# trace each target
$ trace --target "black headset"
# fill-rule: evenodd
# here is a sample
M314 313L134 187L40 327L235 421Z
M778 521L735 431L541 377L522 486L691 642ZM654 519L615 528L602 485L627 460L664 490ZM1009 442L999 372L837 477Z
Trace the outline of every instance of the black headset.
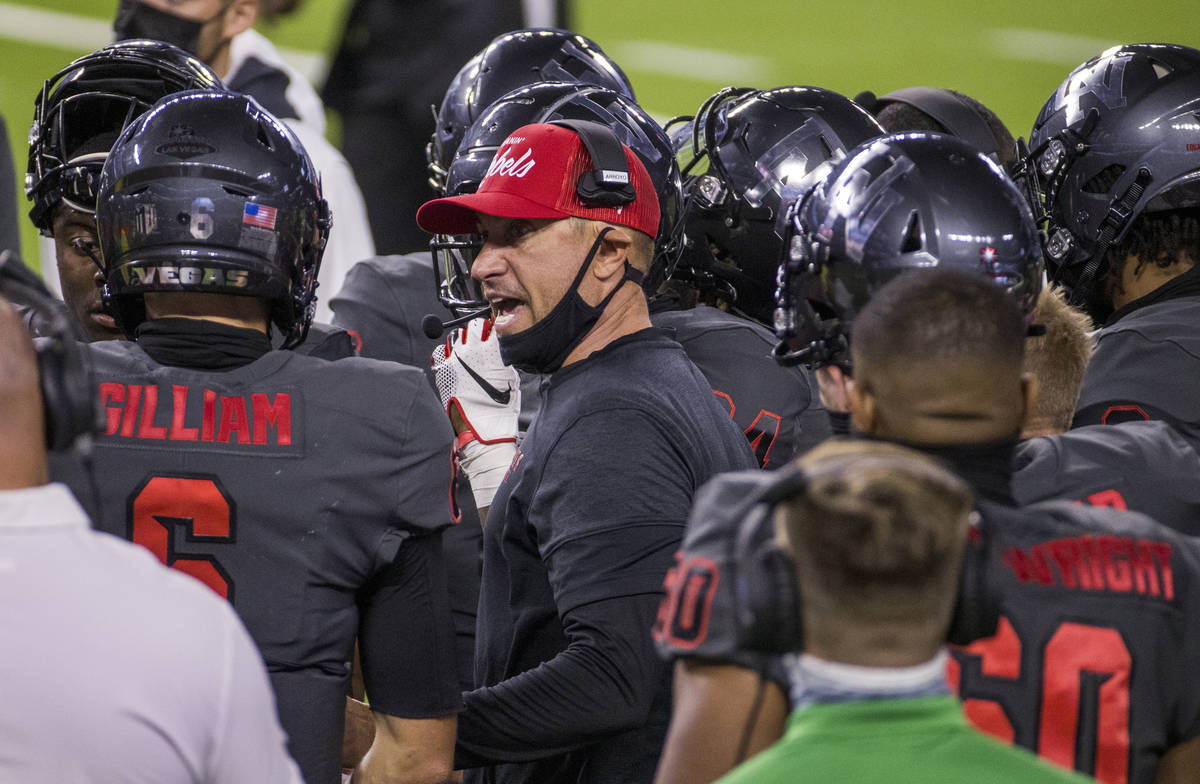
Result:
M945 128L949 133L962 139L995 161L999 161L1002 157L997 138L987 120L972 102L949 90L924 86L918 86L899 89L877 98L872 93L866 92L856 97L855 101L862 104L875 116L888 104L899 103L907 105L931 117Z
M634 202L637 196L629 169L623 146L611 128L597 122L573 119L553 120L550 124L570 129L577 134L587 150L594 168L581 174L576 184L576 194L585 205L592 207L616 207Z
M778 504L806 493L811 481L825 471L808 472L794 464L780 470L770 483L737 507L740 522L731 544L733 551L729 569L735 592L737 649L772 654L798 653L803 647L802 601L793 558L780 544L776 535L775 517ZM948 643L963 645L995 633L1000 614L999 597L994 596L987 586L987 550L979 540L966 545L960 574L955 611L947 636ZM963 605L963 596L969 592L974 599L968 607ZM986 530L978 529L979 538L986 536Z
M83 346L85 341L63 303L51 295L41 280L19 260L11 250L0 252L0 292L24 313L26 323L34 334L40 386L44 409L46 446L53 451L63 451L77 447L86 449L92 437L99 429L100 417L88 359Z

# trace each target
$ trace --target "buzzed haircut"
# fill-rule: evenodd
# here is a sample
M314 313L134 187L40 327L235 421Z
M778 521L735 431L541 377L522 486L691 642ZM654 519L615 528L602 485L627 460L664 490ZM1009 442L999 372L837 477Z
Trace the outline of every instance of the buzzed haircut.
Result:
M882 369L898 363L957 360L985 361L998 367L1019 370L1023 358L1026 324L1015 298L985 276L958 269L937 268L907 271L881 288L853 322L850 341L856 377L863 368Z
M1091 320L1083 311L1069 305L1061 287L1052 284L1041 291L1032 316L1033 323L1044 327L1044 334L1031 336L1027 339L1023 370L1038 380L1038 392L1034 415L1034 423L1056 430L1067 430L1070 426L1085 372L1091 356L1092 344L1088 333L1093 327Z
M949 605L955 592L947 589L957 575L973 498L968 486L931 458L905 447L878 441L828 441L808 453L799 464L810 477L804 492L781 507L788 541L800 564L801 575L807 570L837 604L861 616L928 615L932 606Z

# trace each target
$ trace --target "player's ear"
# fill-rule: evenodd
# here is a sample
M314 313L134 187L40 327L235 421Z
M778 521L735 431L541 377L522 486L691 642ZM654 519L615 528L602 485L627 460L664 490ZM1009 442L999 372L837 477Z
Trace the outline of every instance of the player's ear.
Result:
M259 8L259 0L233 0L224 16L223 39L228 40L254 26L257 19Z
M606 280L615 275L624 275L624 264L628 260L633 241L631 230L620 226L609 226L602 240L592 263L591 272L597 279Z
M877 401L873 393L868 386L856 384L851 378L847 378L845 387L848 400L852 427L856 430L867 435L873 435L878 421L878 414Z

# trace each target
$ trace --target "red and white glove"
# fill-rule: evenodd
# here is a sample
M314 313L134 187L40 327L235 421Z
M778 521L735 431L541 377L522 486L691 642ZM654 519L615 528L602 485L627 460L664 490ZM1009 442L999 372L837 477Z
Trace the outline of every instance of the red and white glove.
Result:
M448 335L444 343L435 348L431 358L438 395L448 415L456 409L467 429L458 435L456 452L460 468L470 479L477 506L481 508L488 506L515 453L521 397L519 376L516 370L501 361L498 338L493 331L491 319L478 318Z

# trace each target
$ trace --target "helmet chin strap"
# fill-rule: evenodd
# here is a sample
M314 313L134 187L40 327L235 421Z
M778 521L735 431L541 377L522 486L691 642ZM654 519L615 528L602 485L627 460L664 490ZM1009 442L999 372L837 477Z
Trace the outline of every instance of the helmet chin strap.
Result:
M1102 224L1095 251L1091 254L1078 280L1072 290L1069 304L1076 306L1082 305L1092 284L1098 273L1109 248L1115 235L1127 225L1132 215L1133 208L1141 197L1152 180L1152 175L1148 169L1142 168L1133 182L1118 201L1111 206Z

